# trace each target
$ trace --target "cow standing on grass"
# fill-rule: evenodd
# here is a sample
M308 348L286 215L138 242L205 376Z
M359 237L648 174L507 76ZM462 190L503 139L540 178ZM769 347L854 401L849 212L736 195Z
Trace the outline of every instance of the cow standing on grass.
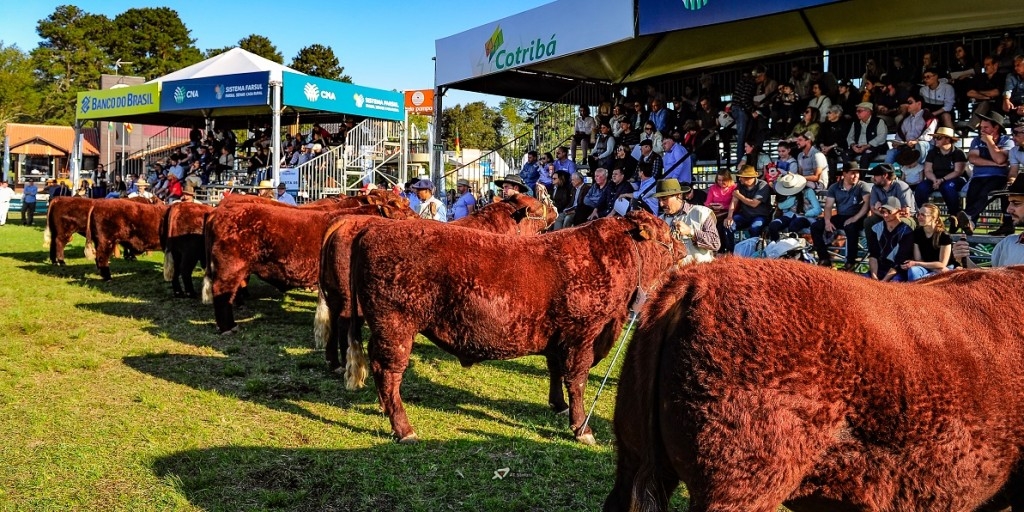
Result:
M130 253L136 254L161 249L160 232L168 206L147 204L128 200L92 200L92 206L87 215L85 236L86 240L85 256L89 259L95 259L97 267L103 280L108 282L112 279L109 266L111 257L120 243Z
M350 278L349 274L352 243L356 235L369 227L387 224L387 220L364 217L349 217L335 222L327 231L321 251L319 282L320 298L315 320L314 337L316 349L324 348L329 368L334 370L342 366L339 356L340 338L348 333L350 320L356 322L356 332L361 330L362 316L350 317ZM525 194L517 194L500 202L492 203L473 213L449 224L488 232L515 235L535 235L549 228L557 218L557 210Z
M669 499L681 480L689 490L691 512L730 511L773 512L783 505L796 512L825 510L926 511L1024 510L1024 345L1020 318L1012 309L1024 295L1024 266L988 271L954 271L911 284L881 283L792 261L725 259L672 273L648 305L627 354L620 379L614 421L618 461L614 488L605 502L604 511L667 511ZM785 304L804 309L818 306L824 297L844 313L793 318L764 305ZM907 322L907 308L926 308L928 314Z
M167 209L160 233L161 246L165 254L164 265L164 279L171 282L174 296L180 298L184 297L197 298L198 296L194 288L191 275L194 268L198 264L205 269L206 265L203 230L205 216L213 211L213 207L204 204L192 202L179 202L172 205Z
M419 220L368 229L357 237L352 247L350 318L356 318L360 307L371 332L368 349L372 372L382 407L389 417L394 434L402 443L417 440L401 402L400 387L417 332L456 357L465 367L486 360L545 355L550 374L549 403L555 411L569 410L570 426L579 442L595 443L591 428L584 426L583 394L590 368L608 354L620 332L632 301L656 286L663 273L685 255L685 249L670 236L667 224L644 212L634 212L625 217L604 218L577 228L534 237L506 236ZM350 328L346 376L348 387L361 386L367 368L359 333ZM493 277L512 273L517 277L492 284ZM567 405L560 387L564 385L570 398Z

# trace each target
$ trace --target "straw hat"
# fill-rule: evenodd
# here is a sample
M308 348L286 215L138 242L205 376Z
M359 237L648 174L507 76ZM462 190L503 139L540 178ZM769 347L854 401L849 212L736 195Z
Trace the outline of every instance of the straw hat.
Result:
M258 183L257 189L261 190L266 189L274 189L273 181L269 180L263 180Z
M148 182L141 178L136 182L136 187L147 187L149 186Z
M934 135L939 135L947 137L955 141L959 140L959 139L953 129L949 127L941 127L935 130Z
M735 176L738 178L758 178L759 176L758 172L753 166L747 165L742 168L740 172Z

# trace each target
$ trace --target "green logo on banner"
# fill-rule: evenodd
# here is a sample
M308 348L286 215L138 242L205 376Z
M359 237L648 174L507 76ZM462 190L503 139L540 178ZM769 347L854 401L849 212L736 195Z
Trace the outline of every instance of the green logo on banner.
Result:
M174 101L178 104L182 104L185 100L186 92L184 87L180 86L174 90L173 97Z
M709 0L682 0L683 6L690 10L698 10L706 6Z

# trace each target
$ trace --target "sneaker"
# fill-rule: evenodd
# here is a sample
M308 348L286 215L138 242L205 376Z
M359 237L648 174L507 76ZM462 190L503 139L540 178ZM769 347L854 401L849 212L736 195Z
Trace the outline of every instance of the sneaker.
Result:
M963 211L961 211L956 214L959 226L967 236L972 236L974 233L974 224L968 215Z
M1015 234L1015 227L1011 224L1003 224L997 229L989 232L988 234L992 236L1007 236Z

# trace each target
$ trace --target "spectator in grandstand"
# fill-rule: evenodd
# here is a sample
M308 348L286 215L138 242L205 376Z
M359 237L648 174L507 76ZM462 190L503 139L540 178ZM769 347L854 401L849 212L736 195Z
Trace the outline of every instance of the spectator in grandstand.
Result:
M945 74L949 77L949 82L954 88L956 99L954 105L958 120L966 119L968 111L967 107L969 97L967 93L971 87L972 79L982 71L972 56L967 53L964 45L957 45L954 50L954 56Z
M877 156L882 155L887 150L886 139L888 132L885 125L880 118L874 115L874 104L867 102L862 102L856 106L856 119L852 124L847 137L847 143L852 153L849 158L857 160L861 168L867 169Z
M751 114L751 126L748 135L757 147L761 146L769 132L769 121L772 103L778 92L779 87L778 82L769 76L764 66L759 65L754 68L755 93L753 98L754 108Z
M788 81L779 85L779 91L771 105L771 125L770 136L773 138L780 138L786 136L797 121L797 111L803 97L799 96L794 90L794 85Z
M329 146L333 138L329 131L324 128L318 123L314 123L310 135L310 142L318 143L325 147Z
M714 131L718 129L718 125L717 120L718 116L718 112L714 107L713 103L710 98L706 96L699 97L695 115L700 127L705 130Z
M612 169L621 169L623 170L627 180L633 178L636 174L638 162L636 159L631 156L629 149L624 143L618 143L615 148L614 160L610 164Z
M141 178L135 182L136 191L128 193L128 198L141 197L151 199L155 197L148 189L150 184L143 179Z
M991 266L996 267L1024 264L1024 236L1019 237L1015 234L1011 234L998 243L991 252ZM997 196L1007 196L1008 207L1006 211L1011 217L1015 225L1019 226L1024 225L1024 180L1017 180L1005 190L996 192ZM957 261L962 263L968 268L977 268L977 264L970 259L970 250L967 240L961 239L953 245L953 256Z
M651 140L655 152L660 155L663 153L664 149L662 143L664 139L661 133L658 132L653 122L648 121L643 124L643 132L639 136L640 143L646 140ZM636 149L634 147L633 156L639 160Z
M906 84L910 84L916 82L916 73L910 68L904 65L902 57L898 55L893 55L891 61L891 65L883 77L892 83L897 85Z
M686 256L683 263L712 261L721 244L716 227L716 219L714 213L707 207L690 203L688 199L692 192L692 187L688 184L682 184L673 178L657 181L655 196L658 200L660 216L670 227L672 236L683 243L686 248Z
M788 232L799 233L803 230L808 229L821 213L822 209L815 193L808 185L807 179L798 174L790 173L780 177L775 183L774 188L779 197L779 202L776 207L779 213L775 219L770 222L767 229L771 241L779 241L782 232Z
M885 163L892 163L896 161L897 153L903 148L917 148L922 162L930 149L931 139L937 127L937 120L932 116L930 111L924 108L922 97L916 93L910 93L905 102L907 114L900 123L897 129L896 137L892 143L892 148L886 152Z
M956 83L967 83L965 97L975 101L975 105L970 122L971 128L976 129L980 121L980 115L984 115L995 109L1001 109L1002 92L1006 82L1006 78L998 72L998 62L994 56L986 56L983 60L983 70L968 79L962 79Z
M429 180L425 179L420 179L410 187L415 191L420 201L418 213L421 218L426 219L435 220L443 222L447 221L447 215L445 206L443 202L433 195L434 184ZM520 178L516 175L506 176L506 180L513 178Z
M718 233L723 247L720 247L719 252L725 252L725 243L727 231L724 225L724 221L728 216L728 212L733 200L732 194L736 187L731 172L728 168L723 167L717 171L715 181L708 189L705 205L715 213Z
M655 99L650 102L651 107L651 111L647 120L654 124L655 128L663 137L667 136L674 122L672 112L664 108L663 100Z
M892 133L895 129L903 111L899 96L894 85L885 79L879 79L876 83L875 93L872 96L872 102L875 107L875 114L879 116L885 123L888 131Z
M169 203L175 202L181 199L183 192L183 182L174 175L169 173L167 177L166 188L166 195L165 200Z
M588 160L590 168L601 167L609 168L615 157L616 140L611 134L611 128L608 122L601 122L599 128L600 132L597 137L592 151Z
M584 203L584 200L589 191L591 185L585 182L584 177L579 172L575 172L570 175L570 182L573 187L573 201L569 208L565 210L567 214L560 227L569 227L581 224L586 221L593 209Z
M1015 65L1014 59L1019 53L1016 48L1015 39L1010 33L1004 33L993 53L999 63L999 72L1004 75L1008 75L1014 71Z
M872 186L870 199L871 213L865 223L865 228L869 229L876 223L884 220L881 208L888 203L888 198L896 198L904 210L900 218L912 228L916 227L916 219L910 217L916 216L916 201L911 187L905 182L897 177L893 165L882 163L869 170L868 174L872 176Z
M820 130L819 113L817 109L809 106L804 109L798 123L792 127L791 131L787 132L786 137L791 139L808 132L812 137L816 139Z
M615 202L620 198L624 198L628 199L633 197L635 191L622 169L612 169L608 193L604 195L598 207L599 215L603 217L613 215Z
M640 142L640 135L638 131L634 130L629 120L624 118L619 123L620 130L619 131L619 135L615 137L617 141L627 146L628 152L632 152L633 147Z
M919 149L911 146L902 146L896 157L895 163L900 166L901 178L914 191L915 203L918 207L928 202L928 197L924 197L924 202L917 192L918 188L927 188L931 189L931 181L924 186L920 185L925 182L924 171L925 166L921 161Z
M574 163L576 160L576 153L577 147L581 147L583 156L590 155L589 150L591 139L596 132L598 127L596 119L591 116L589 107L585 105L580 105L578 110L579 114L576 119L574 125L574 133L570 148L570 158Z
M882 217L882 222L877 222L869 229L867 234L869 276L874 279L884 281L907 281L907 271L903 265L912 259L914 246L913 228L902 222L901 218L905 211L897 197L889 197L886 202L879 205L877 209Z
M597 168L594 172L594 184L591 186L583 200L584 204L591 208L591 211L585 220L593 220L602 216L601 207L612 202L607 201L610 190L607 169L601 168Z
M846 237L846 262L842 270L851 271L856 268L860 235L869 209L871 186L867 183L860 180L860 169L856 162L850 162L843 168L842 179L828 188L826 192L826 201L823 211L824 216L811 225L812 240L820 265L831 267L833 263L828 248L835 236L837 230L842 229Z
M967 183L966 172L967 155L953 144L958 140L952 128L940 127L933 135L933 144L925 160L924 179L915 190L915 197L918 204L927 202L933 191L939 191L945 201L951 224L950 232L954 233L959 229L958 222L958 213L962 210L960 192Z
M727 218L724 224L728 231L727 238L733 238L731 232L749 230L750 236L759 236L771 218L772 208L770 203L771 195L771 189L765 181L758 178L758 172L754 167L747 165L742 167L738 174L739 184L733 192L733 197Z
M771 184L780 177L790 173L800 174L799 165L796 159L799 149L798 144L794 141L780 141L777 147L778 159L765 167L764 179Z
M533 189L540 179L542 174L546 174L548 170L543 167L546 166L546 162L538 162L538 152L531 150L526 153L526 161L522 166L519 175L530 191L529 194L533 194Z
M560 213L571 206L573 201L573 187L570 181L570 174L560 171L553 176L553 189L550 195L551 201L554 206Z
M627 115L625 114L624 109L621 105L616 104L612 109L612 115L608 122L612 130L612 136L621 141L622 134L625 127L629 125L629 120Z
M630 119L633 130L639 133L643 131L645 123L648 121L648 113L645 104L642 100L636 100L632 102L633 110L630 115Z
M792 86L794 91L803 102L800 106L804 106L812 94L812 85L813 81L809 72L805 70L803 64L799 63L795 63L790 66L790 75L788 81Z
M920 207L917 213L918 226L913 232L913 258L903 263L902 268L907 274L907 280L915 281L932 274L945 271L953 267L949 265L952 251L952 239L946 231L937 206L931 203L926 203Z
M1006 75L1003 91L1003 111L1007 113L1010 118L1011 123L1015 124L1024 117L1024 56L1018 55L1013 58L1013 68L1011 72Z
M733 92L730 114L734 122L734 128L736 132L736 148L743 148L750 132L751 116L755 108L754 99L758 85L755 78L763 67L757 67L750 74L742 73Z
M676 179L682 183L692 183L692 159L685 148L680 144L676 143L674 139L666 138L662 142L663 152L662 156L664 168L664 179L672 178Z
M811 86L811 91L812 95L807 104L807 107L817 109L819 114L818 119L824 119L826 116L829 109L832 105L831 99L829 97L825 92L821 83L816 81Z
M862 85L866 82L874 82L885 73L885 69L878 66L874 58L869 58L865 63L865 71L861 78L862 80Z
M829 109L825 121L820 123L819 136L816 140L817 147L826 157L829 166L828 183L834 183L839 181L838 162L845 160L847 149L847 135L849 131L848 121L843 117L843 107L839 105L832 105Z
M956 97L953 86L947 83L940 82L939 71L935 68L927 68L922 75L923 83L920 89L920 94L926 108L931 112L932 116L939 119L940 126L953 127L952 113Z
M762 151L759 147L755 147L752 141L746 141L743 147L744 153L740 158L736 168L741 168L746 165L752 166L761 173L771 162L770 155Z
M553 163L555 171L563 171L571 173L576 172L575 162L568 158L569 149L564 146L561 146L555 149L555 159Z
M653 197L656 191L656 181L649 168L639 168L638 171L639 182L637 188L629 196L637 199L641 203L639 206L647 210L655 215L659 215L659 208L657 198Z
M640 151L640 157L637 162L637 168L656 179L662 175L664 168L663 160L661 156L653 151L654 144L652 140L644 140L638 144Z
M1009 175L1009 155L1015 144L1012 138L1004 133L1004 117L996 112L991 112L982 118L979 127L980 134L972 141L968 155L968 160L973 166L973 173L968 186L964 210L957 214L958 225L967 235L972 235L980 214L990 203L994 192L1006 188ZM1008 213L1003 216L1002 226L989 234L995 235L1007 235L1013 232L1012 219ZM1001 204L1006 201L1006 196L1000 196Z
M856 107L861 101L857 90L855 89L850 81L843 81L838 83L838 92L834 104L842 107L842 115L846 121L851 122L854 118Z
M476 199L472 193L469 181L465 179L457 179L457 197L452 209L452 220L457 220L467 216L475 211Z
M814 145L815 139L813 133L806 132L797 136L795 141L799 151L796 156L799 172L807 181L807 187L815 191L826 190L828 183L828 165L827 158Z

